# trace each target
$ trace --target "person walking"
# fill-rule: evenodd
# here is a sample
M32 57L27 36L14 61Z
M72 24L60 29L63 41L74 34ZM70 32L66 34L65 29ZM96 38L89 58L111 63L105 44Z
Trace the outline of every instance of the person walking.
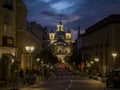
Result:
M24 80L24 72L22 68L19 73L20 80L23 86Z

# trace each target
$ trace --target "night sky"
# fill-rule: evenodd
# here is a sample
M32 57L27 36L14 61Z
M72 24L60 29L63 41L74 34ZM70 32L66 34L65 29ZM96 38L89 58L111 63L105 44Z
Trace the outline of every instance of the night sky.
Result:
M28 9L28 13L27 18L28 21L35 21L43 26L45 26L49 28L47 29L52 29L56 30L56 25L57 25L59 20L61 20L63 22L65 29L69 29L68 28L72 31L73 37L76 35L78 26L80 25L81 29L82 30L83 30L94 24L99 21L108 16L112 14L120 14L120 0L23 0Z

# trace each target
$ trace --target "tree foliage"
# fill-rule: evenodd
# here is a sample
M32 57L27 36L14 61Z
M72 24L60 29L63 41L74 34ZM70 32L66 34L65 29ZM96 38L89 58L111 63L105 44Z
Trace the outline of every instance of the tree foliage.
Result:
M76 63L74 64L79 65L81 61L81 55L80 51L76 51L75 53L74 51L70 57L70 60L67 62L71 64L72 63Z
M47 49L44 49L42 52L41 50L40 57L43 61L45 63L56 64L58 62L57 57L56 57L52 54L51 50Z

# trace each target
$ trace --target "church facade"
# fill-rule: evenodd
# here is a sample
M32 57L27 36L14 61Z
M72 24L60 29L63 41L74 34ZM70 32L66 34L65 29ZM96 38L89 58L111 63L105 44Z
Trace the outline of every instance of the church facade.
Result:
M60 21L57 26L57 30L55 31L51 30L49 34L49 37L51 49L53 54L57 57L60 62L65 62L69 59L68 58L72 53L72 39L70 30L65 31L64 28L64 27L61 21Z

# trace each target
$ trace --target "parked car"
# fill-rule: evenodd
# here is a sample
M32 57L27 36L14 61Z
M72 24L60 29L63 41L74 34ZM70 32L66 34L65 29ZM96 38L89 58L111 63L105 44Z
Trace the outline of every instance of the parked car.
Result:
M99 71L99 73L96 73L96 74L92 76L92 79L101 81L102 77L102 75Z
M107 87L120 87L120 69L116 69L112 71L107 75L106 84Z

